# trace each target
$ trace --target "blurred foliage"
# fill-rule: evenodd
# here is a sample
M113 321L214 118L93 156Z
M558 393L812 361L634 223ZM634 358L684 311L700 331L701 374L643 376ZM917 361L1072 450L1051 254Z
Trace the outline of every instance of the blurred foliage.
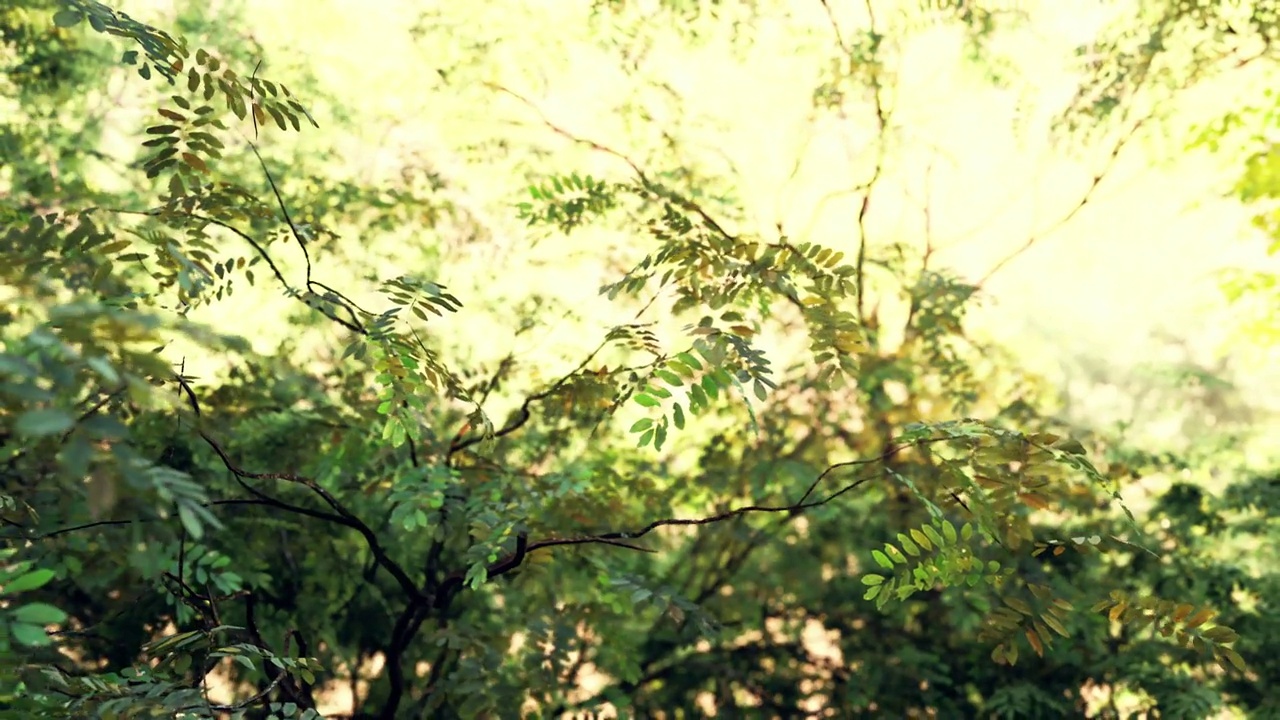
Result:
M566 151L516 169L505 219L469 203L443 161L406 158L398 178L368 180L332 167L343 149L332 135L294 154L287 133L354 121L311 75L288 89L232 6L182 12L171 33L92 0L18 3L3 13L5 81L23 111L6 119L0 238L0 524L0 717L316 717L327 696L350 687L355 718L478 717L702 714L1058 717L1157 708L1162 717L1206 717L1227 707L1260 718L1274 712L1277 579L1262 550L1276 545L1274 478L1232 484L1219 494L1179 481L1136 515L1120 497L1149 477L1197 470L1052 416L1050 389L964 325L982 289L938 265L928 242L872 242L860 223L855 243L745 231L730 181L656 131L627 152L536 117L539 132L618 162L604 174ZM849 16L834 2L816 29L813 112L841 118L861 112L875 137L861 194L864 214L893 140L895 41L925 26L957 24L970 43L969 61L999 66L986 43L1018 15L961 1ZM581 234L612 230L626 241L599 244L601 281L582 275L614 320L599 332L580 321L590 350L558 368L519 352L517 343L562 309L536 292L510 305L519 277L451 278L447 254L519 238L554 240L564 262ZM595 3L598 42L638 64L658 19L698 41L750 44L752 31L785 3ZM439 82L536 105L485 76L498 35L492 25L448 26L434 8L414 30L422 42L442 42ZM293 313L263 302L254 318L217 313L236 295L268 289L290 301ZM111 124L104 88L137 94L143 112ZM502 163L519 133L455 150ZM461 339L469 325L499 361L472 361ZM196 377L185 366L193 355L220 358L216 374ZM253 344L257 327L284 328L278 348ZM394 263L378 255L382 235L394 240ZM482 315L496 315L509 333L490 333Z

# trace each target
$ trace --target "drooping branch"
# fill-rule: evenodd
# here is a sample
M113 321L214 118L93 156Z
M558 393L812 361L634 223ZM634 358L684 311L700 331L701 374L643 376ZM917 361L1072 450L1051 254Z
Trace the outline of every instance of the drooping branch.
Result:
M590 139L579 136L550 120L536 104L522 95L504 86L486 82L486 87L513 97L534 111L545 126L555 133L573 142L619 159L626 164L644 187L652 191L661 191L661 194L678 204L685 210L695 213L708 229L726 239L734 240L738 237L730 233L698 203L683 195L678 195L654 182L638 163L625 153Z

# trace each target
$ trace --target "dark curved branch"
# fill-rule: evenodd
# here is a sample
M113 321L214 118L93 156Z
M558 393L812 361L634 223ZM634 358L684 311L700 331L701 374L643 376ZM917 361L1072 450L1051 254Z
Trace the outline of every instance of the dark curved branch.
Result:
M279 207L284 220L290 229L292 235L302 251L305 262L305 281L309 290L312 282L312 265L305 241L294 223L276 183L254 142L249 142L250 148L258 160Z
M419 597L420 593L416 585L399 565L389 557L371 528L353 514L326 490L312 479L292 473L260 473L250 472L237 466L217 442L202 430L197 430L200 436L219 457L225 468L239 479L280 480L304 486L320 497L333 509L335 514L318 513L287 505L269 498L245 484L241 484L248 490L273 505L343 525L355 530L364 538L366 545L377 561L396 581L409 598Z
M341 293L322 283L312 280L312 264L305 240L294 222L280 191L264 160L254 142L248 142L249 146L258 160L275 198L279 209L286 224L302 252L305 263L305 288L317 296L316 287L325 290L338 300L337 304L349 313L351 320L342 320L325 309L316 308L332 320L359 334L368 334L357 318L356 311L358 307Z
M163 209L157 209L141 211L115 208L110 211L119 214L140 215L158 217L168 211L221 228L234 234L250 245L270 269L290 298L301 298L301 293L289 283L264 247L254 238L244 231L228 223L199 213L170 211ZM337 298L350 306L343 306L351 316L350 321L339 317L326 308L308 306L319 311L332 321L351 331L361 335L367 335L367 331L356 317L357 306L344 296L322 284L311 280L309 276L310 266L308 262L308 289L315 286L332 293Z
M490 578L501 576L519 567L530 552L560 546L593 545L608 545L649 552L650 550L628 543L664 526L700 526L714 524L746 515L788 513L788 519L810 509L828 504L880 476L879 472L864 474L818 500L808 500L820 483L838 469L862 466L883 462L909 448L953 439L947 435L889 447L886 451L873 458L835 463L819 474L799 500L793 503L778 506L758 505L743 506L711 515L695 518L667 518L655 520L636 530L607 532L574 537L550 538L530 543L525 533L517 535L515 551L489 565L486 572ZM433 602L436 608L444 608L461 589L465 578L465 572L459 571L449 576L440 584Z
M528 541L528 534L523 532L516 535L516 544L513 553L497 560L486 568L488 578L498 577L515 569L523 563L531 547ZM445 579L438 588L432 605L439 610L446 608L453 598L462 589L465 573L454 573Z
M197 428L196 432L219 458L226 469L236 477L241 486L264 502L293 512L323 519L354 529L364 538L367 546L379 564L390 573L408 597L414 599L421 598L421 592L403 569L389 557L371 528L364 522L353 514L330 493L311 478L292 473L260 473L244 470L235 463L217 441L202 429ZM241 481L250 479L263 480L280 480L303 486L318 496L333 510L334 514L312 512L274 499ZM195 395L187 382L179 376L177 381L184 389L195 416L200 416L199 405Z

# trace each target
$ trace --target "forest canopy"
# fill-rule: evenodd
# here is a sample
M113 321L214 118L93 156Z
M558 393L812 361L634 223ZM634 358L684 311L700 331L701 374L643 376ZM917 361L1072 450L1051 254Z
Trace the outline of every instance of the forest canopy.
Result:
M375 13L357 3L14 0L0 17L0 718L959 717L1280 717L1276 547L1280 483L1274 438L1278 230L1273 145L1276 9L1271 2L899 2L888 0L435 3L389 0ZM1195 203L1215 203L1217 216L1183 215Z

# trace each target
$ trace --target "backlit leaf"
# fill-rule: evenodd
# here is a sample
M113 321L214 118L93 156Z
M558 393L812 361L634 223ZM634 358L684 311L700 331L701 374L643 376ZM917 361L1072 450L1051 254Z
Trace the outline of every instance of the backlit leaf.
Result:
M655 398L649 395L641 393L635 396L635 402L640 405L646 407L656 407L660 405L660 402Z

